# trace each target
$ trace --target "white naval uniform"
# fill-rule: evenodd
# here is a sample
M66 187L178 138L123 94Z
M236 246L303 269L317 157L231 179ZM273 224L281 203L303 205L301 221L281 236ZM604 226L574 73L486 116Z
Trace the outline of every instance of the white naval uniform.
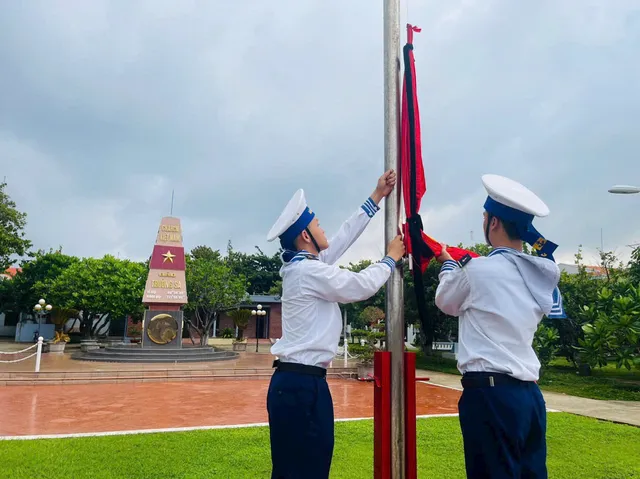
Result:
M562 299L557 289L560 273L558 266L548 259L528 255L509 248L496 248L486 257L474 258L463 267L454 261L445 261L440 272L440 282L436 292L435 304L446 314L459 317L459 335L458 368L461 373L475 371L504 373L524 381L538 381L540 364L532 345L534 335L543 315L549 315L562 306L557 303Z
M338 303L350 303L365 300L374 295L388 280L395 265L394 259L386 257L380 262L371 265L358 274L339 267L335 263L359 237L379 208L370 198L343 225L337 234L329 242L329 247L316 257L300 251L291 261L284 264L280 272L283 279L282 310L282 337L271 347L271 353L282 361L326 368L336 355L342 327L341 313Z

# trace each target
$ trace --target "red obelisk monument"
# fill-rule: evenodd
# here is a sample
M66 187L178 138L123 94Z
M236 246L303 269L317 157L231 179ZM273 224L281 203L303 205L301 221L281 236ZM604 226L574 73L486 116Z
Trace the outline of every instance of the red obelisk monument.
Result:
M148 308L144 315L142 337L142 348L182 348L183 316L182 305L188 303L185 276L185 255L182 240L182 232L180 220L174 217L164 217L161 221L149 266L149 272L142 301Z

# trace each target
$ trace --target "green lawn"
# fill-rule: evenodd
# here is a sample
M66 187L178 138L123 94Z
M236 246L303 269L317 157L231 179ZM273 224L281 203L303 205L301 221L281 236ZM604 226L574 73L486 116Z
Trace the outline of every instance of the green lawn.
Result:
M175 433L32 441L13 441L0 443L0 479L89 479L142 478L146 479L209 478L213 477L250 479L269 478L270 464L268 428L254 428ZM548 438L548 464L550 477L556 479L617 479L640 478L640 462L636 453L640 448L640 429L561 413L550 413L549 417ZM419 477L453 479L465 477L461 437L457 417L421 419L418 424ZM372 452L372 421L336 423L336 446L331 478L343 479L371 478L373 465Z
M591 376L586 377L578 376L573 366L564 359L556 359L541 377L539 384L542 389L587 398L609 400L640 401L640 371L636 370L617 369L614 365L609 365L603 368L594 369ZM438 357L427 357L418 351L416 360L417 368L459 375L455 360Z

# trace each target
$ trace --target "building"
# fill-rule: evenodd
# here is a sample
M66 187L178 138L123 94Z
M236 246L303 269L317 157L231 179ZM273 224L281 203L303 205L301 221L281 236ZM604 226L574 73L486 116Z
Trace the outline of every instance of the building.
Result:
M7 313L0 312L0 337L14 337L16 333L16 327L19 320L19 314L16 312L5 312ZM18 268L7 268L4 273L0 273L0 281L7 280L11 280L22 269Z
M253 316L244 332L244 337L249 339L253 338L266 339L278 339L282 336L281 301L279 296L265 295L251 295L249 302L240 305L239 307L251 310L255 310L258 304L262 305L263 310L268 313L263 316ZM214 332L215 337L220 336L223 330L227 328L236 329L231 318L227 314L222 314L215 325Z
M607 276L605 268L598 266L594 266L584 265L585 269L588 274L594 278L606 278ZM561 272L565 272L571 275L578 274L579 270L577 265L573 264L569 264L559 263L558 266Z

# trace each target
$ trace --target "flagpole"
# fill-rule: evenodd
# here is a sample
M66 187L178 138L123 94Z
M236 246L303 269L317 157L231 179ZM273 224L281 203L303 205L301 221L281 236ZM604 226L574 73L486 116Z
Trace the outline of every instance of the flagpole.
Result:
M386 326L387 348L391 353L391 475L395 479L403 479L405 475L404 412L404 352L403 269L400 263L389 280L386 291ZM399 159L400 105L400 0L384 0L383 5L384 19L383 23L384 47L384 146L385 170L396 169L399 185L401 176ZM394 194L387 196L385 211L385 243L388 244L398 233L398 226L400 206L400 188L396 188Z

